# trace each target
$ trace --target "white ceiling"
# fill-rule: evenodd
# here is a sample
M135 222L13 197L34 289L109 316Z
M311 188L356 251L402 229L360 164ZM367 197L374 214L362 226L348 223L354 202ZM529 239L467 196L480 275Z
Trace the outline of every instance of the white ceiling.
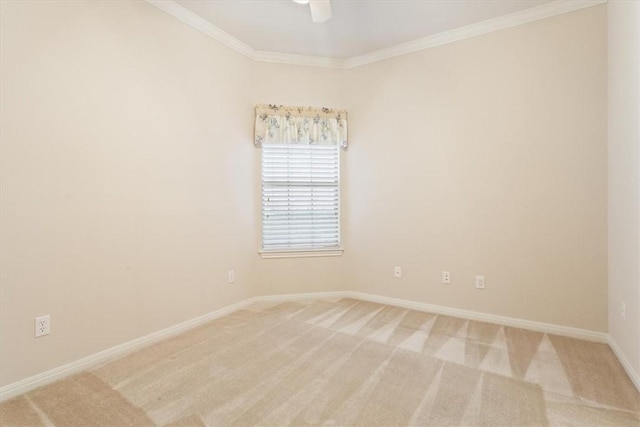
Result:
M552 0L332 0L333 18L322 24L312 24L308 5L301 5L289 0L178 0L174 1L257 51L346 59L359 56L408 42L550 3Z

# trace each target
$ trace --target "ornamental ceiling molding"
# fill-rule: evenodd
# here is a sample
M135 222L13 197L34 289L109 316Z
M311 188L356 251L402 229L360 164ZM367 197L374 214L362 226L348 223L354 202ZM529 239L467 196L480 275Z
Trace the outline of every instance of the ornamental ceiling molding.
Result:
M274 52L258 51L172 0L146 0L147 2L219 42L254 61L337 69L349 69L465 39L529 23L562 14L606 3L608 0L560 0L510 14L447 31L365 54L344 59L327 57L298 55Z

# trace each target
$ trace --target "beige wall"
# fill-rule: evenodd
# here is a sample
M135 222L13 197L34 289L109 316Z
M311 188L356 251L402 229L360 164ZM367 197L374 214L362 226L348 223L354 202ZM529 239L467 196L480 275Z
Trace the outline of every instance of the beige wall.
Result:
M1 2L2 93L0 351L0 385L4 385L255 295L349 289L594 330L606 330L606 144L605 7L592 8L347 71L252 62L144 2ZM262 260L257 253L260 242L260 151L252 146L253 105L259 103L344 107L350 114L350 149L342 155L344 257ZM51 313L52 335L33 339L33 317ZM487 275L487 290L476 292L471 283L476 273ZM453 273L453 285L439 285L439 274L445 268ZM402 281L391 278L394 264L405 268ZM235 268L237 283L226 284L226 272Z
M609 171L608 176L609 192L609 332L635 371L640 376L640 123L640 2L610 1L608 7L609 95L608 105L609 122ZM621 305L626 302L626 322L621 315Z
M606 6L598 6L350 70L347 75L347 108L350 113L350 144L345 194L348 205L347 273L354 290L500 315L602 331L607 330L606 211L607 207L606 166ZM485 274L486 290L474 289L474 275ZM452 272L452 285L441 285L441 270ZM393 265L403 266L403 280L393 279Z
M258 200L250 197L256 177L251 140L252 113L251 62L144 2L2 2L2 53L2 245L0 359L0 384L4 385L250 297L248 271L256 232L253 211ZM52 335L33 339L34 316L51 314ZM237 283L227 285L227 269L237 269Z

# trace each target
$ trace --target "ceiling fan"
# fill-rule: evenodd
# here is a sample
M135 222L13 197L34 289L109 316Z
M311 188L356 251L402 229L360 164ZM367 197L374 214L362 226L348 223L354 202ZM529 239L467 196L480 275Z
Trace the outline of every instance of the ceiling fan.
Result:
M322 23L326 21L332 17L331 4L330 0L292 0L296 3L301 4L309 4L312 20L315 23Z

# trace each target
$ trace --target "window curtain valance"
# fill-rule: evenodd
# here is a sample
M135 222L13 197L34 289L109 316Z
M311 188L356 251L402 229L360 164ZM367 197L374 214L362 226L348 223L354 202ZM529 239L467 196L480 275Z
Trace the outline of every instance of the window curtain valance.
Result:
M347 145L347 111L325 108L301 107L293 107L270 105L256 105L254 144L258 145L263 143L337 145L346 149Z

